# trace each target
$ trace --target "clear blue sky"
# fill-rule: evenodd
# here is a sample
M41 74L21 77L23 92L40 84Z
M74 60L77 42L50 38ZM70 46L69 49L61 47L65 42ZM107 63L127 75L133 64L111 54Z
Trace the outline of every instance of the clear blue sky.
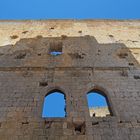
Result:
M109 18L118 19L140 19L140 0L0 0L0 19L67 19L71 18L78 19L83 19L96 18L96 19L100 18L104 18L111 19Z
M44 98L44 104L42 110L42 115L43 119L45 117L65 117L65 111L64 109L67 103L65 102L64 95L59 92L53 92L55 93L50 94ZM88 103L87 107L91 108L92 107L98 107L107 106L107 103L105 97L102 96L102 95L92 92L89 94L87 94L87 99Z
M55 92L49 95L44 98L44 103L43 108L42 117L65 117L65 113L64 109L65 105L66 104L64 99L64 95L58 92Z

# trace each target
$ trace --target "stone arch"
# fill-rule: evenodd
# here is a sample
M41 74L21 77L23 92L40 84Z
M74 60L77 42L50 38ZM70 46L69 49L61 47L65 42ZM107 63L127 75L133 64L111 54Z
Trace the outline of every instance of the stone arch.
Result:
M55 92L59 92L59 93L64 95L66 97L65 91L64 93L61 89L57 88L52 88L54 89L49 90L45 96L45 97Z
M65 98L67 96L66 93L67 93L63 87L57 86L51 86L47 88L48 89L43 92L45 93L44 96L50 95L48 94L52 94L50 93L56 91L63 93L61 94L64 94Z
M66 94L61 90L59 89L61 88L52 88L54 89L50 89L44 97L43 108L42 113L42 117L45 118L46 117L66 117L67 113L66 110ZM52 102L52 103L50 104L55 106L56 104L56 110L54 109L54 116L53 115L53 114L48 115L50 114L45 115L44 112L47 107L47 101L50 95L51 97L53 95L58 95L56 96L58 97L54 96L54 102L51 98ZM57 108L59 105L58 103L57 105L57 102L60 103L60 100L62 103L62 99L63 97L63 102L64 106L62 108L62 104L60 109L61 115L60 113L56 115L56 113L55 112L58 111ZM62 115L62 109L64 111ZM61 95L61 101L60 99L60 94ZM50 105L49 107L48 105L48 111L49 109ZM59 94L59 98L58 96ZM51 108L52 110L52 107Z

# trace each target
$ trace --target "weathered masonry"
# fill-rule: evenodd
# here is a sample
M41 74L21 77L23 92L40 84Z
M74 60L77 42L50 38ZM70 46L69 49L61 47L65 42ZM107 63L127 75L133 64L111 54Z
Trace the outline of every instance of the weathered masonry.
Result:
M140 21L135 21L87 20L75 21L77 20L50 20L46 21L1 21L0 24L0 140L140 140ZM45 96L55 91L60 91L65 97L65 109L66 115L61 118L42 118L42 112L43 104ZM110 114L103 117L91 116L89 112L87 100L87 94L92 91L97 91L106 98L109 108Z

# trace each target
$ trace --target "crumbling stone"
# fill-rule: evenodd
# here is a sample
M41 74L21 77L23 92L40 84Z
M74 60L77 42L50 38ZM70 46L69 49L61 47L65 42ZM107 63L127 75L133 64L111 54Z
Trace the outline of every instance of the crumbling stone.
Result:
M29 32L30 31L24 31L21 33L25 34Z
M18 37L18 35L13 35L9 37L12 39L17 39Z
M134 75L134 79L137 79L135 80L140 79L140 76L138 75Z
M39 82L39 86L40 86L44 87L48 85L48 82L46 81L41 81L43 82Z

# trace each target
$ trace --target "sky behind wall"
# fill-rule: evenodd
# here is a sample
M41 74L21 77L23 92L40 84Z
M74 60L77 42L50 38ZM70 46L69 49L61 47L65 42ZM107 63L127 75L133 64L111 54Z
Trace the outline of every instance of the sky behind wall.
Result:
M66 113L65 115L66 100L65 102L64 95L62 93L58 92L52 92L54 93L50 94L44 98L44 102L42 110L42 116L43 118L48 117L65 117ZM90 92L90 94L87 94L87 104L88 102L87 106L90 108L95 107L102 107L107 106L107 102L104 96L101 95L95 92Z
M68 18L75 19L89 19L93 18L100 19L98 18L107 19L140 19L140 0L0 0L0 19L70 19Z

